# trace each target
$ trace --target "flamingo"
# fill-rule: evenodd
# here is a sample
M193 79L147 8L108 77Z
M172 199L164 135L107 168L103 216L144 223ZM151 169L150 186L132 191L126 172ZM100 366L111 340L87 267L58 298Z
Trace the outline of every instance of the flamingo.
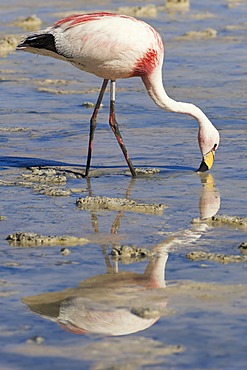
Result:
M110 79L110 101L109 124L119 144L129 168L132 176L136 176L136 172L123 141L115 114L115 102L116 80L137 77L141 78L149 95L156 105L167 111L187 114L195 118L199 124L198 135L198 142L202 157L202 161L197 171L202 172L209 170L213 165L215 154L220 139L218 131L202 110L193 104L175 101L166 94L162 79L162 69L164 54L164 48L161 36L155 29L148 24L133 17L105 12L87 14L76 14L68 16L58 21L52 26L28 35L17 47L17 49L36 54L48 56L69 62L79 69L95 75L104 80L90 121L90 127L87 159L85 177L88 177L90 168L94 135L97 122L97 116L107 85Z

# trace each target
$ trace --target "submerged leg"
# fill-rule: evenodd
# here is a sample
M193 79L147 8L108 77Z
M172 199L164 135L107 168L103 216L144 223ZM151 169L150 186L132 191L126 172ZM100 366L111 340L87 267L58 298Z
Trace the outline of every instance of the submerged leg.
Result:
M92 151L93 140L94 138L94 133L97 123L96 118L97 120L97 115L100 108L101 103L109 80L108 79L104 79L98 98L93 112L92 116L90 120L90 132L89 137L88 152L86 168L85 173L85 177L88 177L90 167Z
M134 177L136 176L136 172L135 170L128 154L121 135L118 124L115 117L115 81L111 80L110 87L110 110L109 123L113 131L118 142L123 153L132 175Z

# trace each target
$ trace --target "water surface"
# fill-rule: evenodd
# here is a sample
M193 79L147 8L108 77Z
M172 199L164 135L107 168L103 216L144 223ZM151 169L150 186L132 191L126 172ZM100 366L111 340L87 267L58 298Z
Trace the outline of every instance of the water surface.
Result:
M139 79L119 81L117 95L117 115L130 155L136 167L159 168L159 174L141 177L134 180L123 174L126 164L108 125L108 96L104 100L94 144L92 170L102 170L101 175L90 180L67 176L67 182L59 187L79 190L65 197L44 195L37 189L19 184L31 166L43 166L81 172L85 163L91 110L82 106L83 102L95 102L100 80L59 61L14 51L0 60L1 86L0 156L1 182L1 230L1 367L5 369L45 368L76 369L80 368L97 369L121 368L246 369L246 263L221 264L210 261L191 261L185 255L194 250L234 255L240 254L238 247L247 237L246 229L229 226L191 225L192 218L217 214L246 217L246 56L246 2L210 1L204 4L194 0L186 13L159 11L156 17L143 18L159 30L166 43L166 61L162 73L168 93L177 100L192 102L202 108L220 131L221 143L213 169L208 176L199 176L195 171L201 160L197 142L197 124L193 119L159 110L149 98ZM13 0L0 6L3 18L0 28L0 35L26 33L11 23L18 17L36 14L46 24L55 21L64 12L81 9L91 11L102 9L100 2L54 1L47 3ZM75 206L76 200L85 195L116 197L127 197L141 203L160 203L168 206L162 215L112 211L82 211ZM61 246L22 247L8 244L5 237L21 231L50 235L67 235L89 238L86 245L68 246L71 252L67 257L60 254ZM115 244L147 248L159 254L158 259L116 264L109 254ZM189 31L199 31L214 28L218 35L211 39L190 39L180 37ZM135 6L134 2L108 1L103 9L114 11L120 6Z

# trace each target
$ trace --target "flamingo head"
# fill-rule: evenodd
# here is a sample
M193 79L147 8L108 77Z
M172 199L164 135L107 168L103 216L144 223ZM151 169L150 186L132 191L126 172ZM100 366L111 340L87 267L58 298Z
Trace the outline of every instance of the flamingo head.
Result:
M211 169L213 165L215 156L215 153L219 145L220 138L218 130L211 124L211 127L206 130L200 128L198 134L198 141L201 152L203 157L200 166L197 171L198 172L203 172L207 171Z

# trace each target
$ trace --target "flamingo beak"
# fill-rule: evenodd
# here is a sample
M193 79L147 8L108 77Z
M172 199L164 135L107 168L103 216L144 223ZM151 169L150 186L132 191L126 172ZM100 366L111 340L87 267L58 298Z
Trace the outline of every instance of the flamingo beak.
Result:
M197 172L205 172L212 168L214 161L215 154L215 150L213 147L213 149L203 156L203 158L199 168L198 168Z

